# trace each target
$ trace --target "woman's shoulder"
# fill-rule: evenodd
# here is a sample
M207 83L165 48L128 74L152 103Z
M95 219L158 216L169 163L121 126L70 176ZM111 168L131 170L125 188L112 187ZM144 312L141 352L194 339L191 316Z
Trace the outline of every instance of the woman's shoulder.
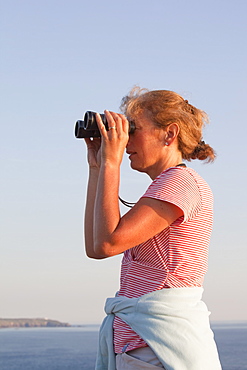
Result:
M165 170L159 175L155 178L153 182L155 182L161 180L170 179L175 181L176 180L188 179L197 182L202 182L206 183L206 182L203 178L197 171L190 167L186 166L174 166L176 167L171 167Z
M186 189L186 193L190 192L194 194L192 195L198 194L198 196L202 196L205 192L209 194L211 191L210 187L206 181L192 168L185 166L187 167L178 166L180 167L171 167L165 170L159 175L154 180L149 186L148 191L152 191L156 190L161 191L161 189L174 193L183 193ZM184 196L186 195L184 192Z
M166 180L173 180L175 181L181 179L185 179L196 178L199 176L197 172L191 168L186 166L177 166L173 167L170 167L167 169L163 171L154 179L153 183Z

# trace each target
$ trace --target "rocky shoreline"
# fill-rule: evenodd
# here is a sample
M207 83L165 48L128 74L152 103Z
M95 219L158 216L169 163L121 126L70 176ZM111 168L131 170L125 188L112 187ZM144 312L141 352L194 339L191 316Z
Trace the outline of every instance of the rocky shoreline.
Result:
M71 325L67 323L65 323L55 320L53 320L45 318L25 319L26 318L20 319L1 319L0 317L0 329L3 328L11 328L26 327L24 328L33 327L70 327Z

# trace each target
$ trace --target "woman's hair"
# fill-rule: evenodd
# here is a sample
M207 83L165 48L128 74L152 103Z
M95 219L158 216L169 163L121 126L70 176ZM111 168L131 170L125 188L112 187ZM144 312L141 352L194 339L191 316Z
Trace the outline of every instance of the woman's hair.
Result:
M205 112L189 104L188 100L184 100L180 95L172 91L164 90L158 90L150 91L138 87L134 87L127 96L122 99L121 109L126 116L131 120L141 113L144 113L148 115L155 125L162 129L173 123L177 123L179 127L178 142L178 149L181 151L183 159L189 161L192 159L206 160L208 162L215 160L216 155L212 147L202 140L202 132L203 128L208 121L208 117Z

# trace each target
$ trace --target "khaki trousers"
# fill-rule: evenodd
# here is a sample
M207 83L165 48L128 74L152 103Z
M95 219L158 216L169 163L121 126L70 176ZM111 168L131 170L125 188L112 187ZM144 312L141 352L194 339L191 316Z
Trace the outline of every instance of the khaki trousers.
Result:
M116 359L116 369L119 370L143 370L147 369L151 370L151 369L155 370L160 369L164 369L163 365L161 364L159 360L151 349L150 347L143 347L127 352L128 353L117 354Z

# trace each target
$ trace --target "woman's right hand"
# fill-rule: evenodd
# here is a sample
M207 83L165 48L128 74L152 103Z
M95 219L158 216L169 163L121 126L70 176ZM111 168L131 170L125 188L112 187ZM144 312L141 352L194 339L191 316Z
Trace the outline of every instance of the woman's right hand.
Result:
M100 152L101 142L101 138L85 138L85 140L87 147L88 152L87 156L89 167L99 169L100 167L100 159L101 155Z

